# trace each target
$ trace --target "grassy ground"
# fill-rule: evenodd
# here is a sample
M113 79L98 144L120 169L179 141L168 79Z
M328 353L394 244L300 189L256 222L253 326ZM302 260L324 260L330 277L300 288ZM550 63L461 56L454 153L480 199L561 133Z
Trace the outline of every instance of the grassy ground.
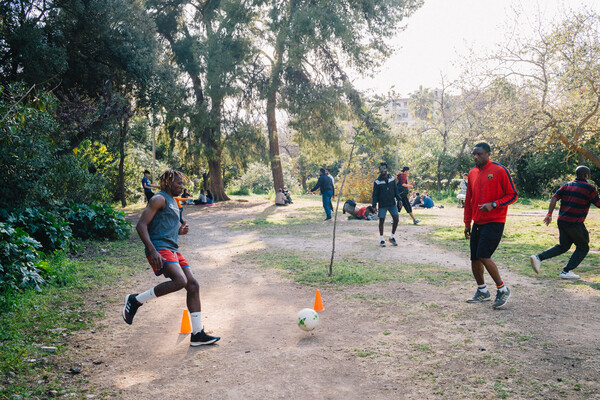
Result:
M3 293L0 300L0 376L7 377L0 382L0 399L24 399L58 397L68 393L74 393L74 398L79 398L80 388L86 387L87 393L94 393L94 388L88 388L85 381L76 379L65 386L65 374L76 378L78 371L76 365L69 370L61 370L56 360L63 358L65 349L75 344L69 340L73 332L84 329L94 329L96 323L103 315L103 305L110 300L102 296L103 289L133 272L136 265L139 269L140 249L138 240L132 236L129 240L117 242L87 242L76 257L70 259L64 256L55 256L47 261L52 264L59 277L54 286L46 286L41 293L30 291L18 293Z
M547 227L543 222L544 213L538 212L547 210L546 206L540 206L519 204L511 207L511 213L515 216L509 216L506 224L502 243L494 255L494 260L513 269L522 275L536 276L542 279L556 279L562 268L567 262L575 247L565 254L543 262L538 276L530 268L529 255L538 254L558 243L558 230L556 223L557 212L554 213L554 221ZM585 224L590 234L590 252L575 272L585 274L585 281L578 281L570 284L586 285L600 291L600 270L594 268L600 264L600 216L597 210L591 210ZM450 249L456 249L468 254L468 243L464 238L464 227L459 221L456 225L439 227L432 233L432 237L436 242ZM436 224L435 218L430 218L427 223ZM537 214L531 215L536 210Z

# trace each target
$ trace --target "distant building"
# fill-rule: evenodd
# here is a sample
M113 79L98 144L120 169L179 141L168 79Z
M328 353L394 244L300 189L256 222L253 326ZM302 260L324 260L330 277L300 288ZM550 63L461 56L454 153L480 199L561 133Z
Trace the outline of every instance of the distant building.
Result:
M414 125L416 121L414 114L412 113L410 104L411 102L411 97L402 97L393 100L386 108L386 113L392 117L392 121L398 124L402 124L410 126ZM441 89L431 89L431 93L432 93L435 100L439 100L441 97Z

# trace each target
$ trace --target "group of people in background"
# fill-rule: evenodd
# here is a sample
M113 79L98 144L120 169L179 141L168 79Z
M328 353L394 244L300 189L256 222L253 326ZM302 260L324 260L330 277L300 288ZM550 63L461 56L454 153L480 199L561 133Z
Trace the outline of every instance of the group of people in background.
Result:
M182 193L178 198L180 204L192 204L199 205L214 204L214 196L208 188L207 190L201 189L200 193L197 199L193 199L192 195L187 188L184 188ZM150 179L150 171L144 170L144 175L142 179L142 185L144 192L145 198L148 203L154 195L153 189L160 189L160 187L155 185L151 184Z

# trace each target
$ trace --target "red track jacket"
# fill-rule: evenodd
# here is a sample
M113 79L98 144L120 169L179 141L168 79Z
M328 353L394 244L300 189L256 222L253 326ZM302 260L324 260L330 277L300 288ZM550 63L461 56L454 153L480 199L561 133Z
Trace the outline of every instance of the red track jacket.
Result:
M500 164L490 161L480 170L477 166L471 170L468 175L468 180L467 191L465 200L464 217L465 226L470 226L472 221L479 225L494 222L498 222L505 223L508 207L518 199L518 195L508 169ZM490 202L497 202L497 207L486 213L480 210L479 206Z

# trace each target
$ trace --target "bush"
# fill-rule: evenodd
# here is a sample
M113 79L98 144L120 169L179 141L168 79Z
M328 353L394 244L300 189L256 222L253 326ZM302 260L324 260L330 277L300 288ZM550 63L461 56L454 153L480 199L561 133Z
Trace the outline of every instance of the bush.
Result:
M100 239L118 240L127 238L131 230L131 224L124 219L124 213L113 209L110 205L95 205L73 204L64 209L67 218L72 225L73 235L78 238L87 239L91 238Z
M318 178L314 177L312 177L306 180L308 181L306 182L308 190L312 189L316 184L318 180Z
M17 216L10 216L6 221L16 227L22 228L37 241L39 242L45 251L67 250L71 247L72 233L69 223L58 214L47 211L28 208Z
M250 195L250 191L248 188L244 187L232 187L227 190L227 194L230 195L235 195L246 196Z
M39 242L29 236L29 234L23 229L18 227L14 227L10 224L0 222L0 290L4 290L8 288L18 289L33 288L40 291L40 285L44 283L43 278L39 275L39 271L35 263L38 261L39 255L38 250L41 246Z
M350 173L346 178L344 185L344 193L341 194L347 199L352 199L359 203L371 203L372 199L373 182L376 178L371 170L368 172L364 169L357 169ZM339 187L337 180L336 182L336 187ZM340 183L341 185L341 177L339 177Z

